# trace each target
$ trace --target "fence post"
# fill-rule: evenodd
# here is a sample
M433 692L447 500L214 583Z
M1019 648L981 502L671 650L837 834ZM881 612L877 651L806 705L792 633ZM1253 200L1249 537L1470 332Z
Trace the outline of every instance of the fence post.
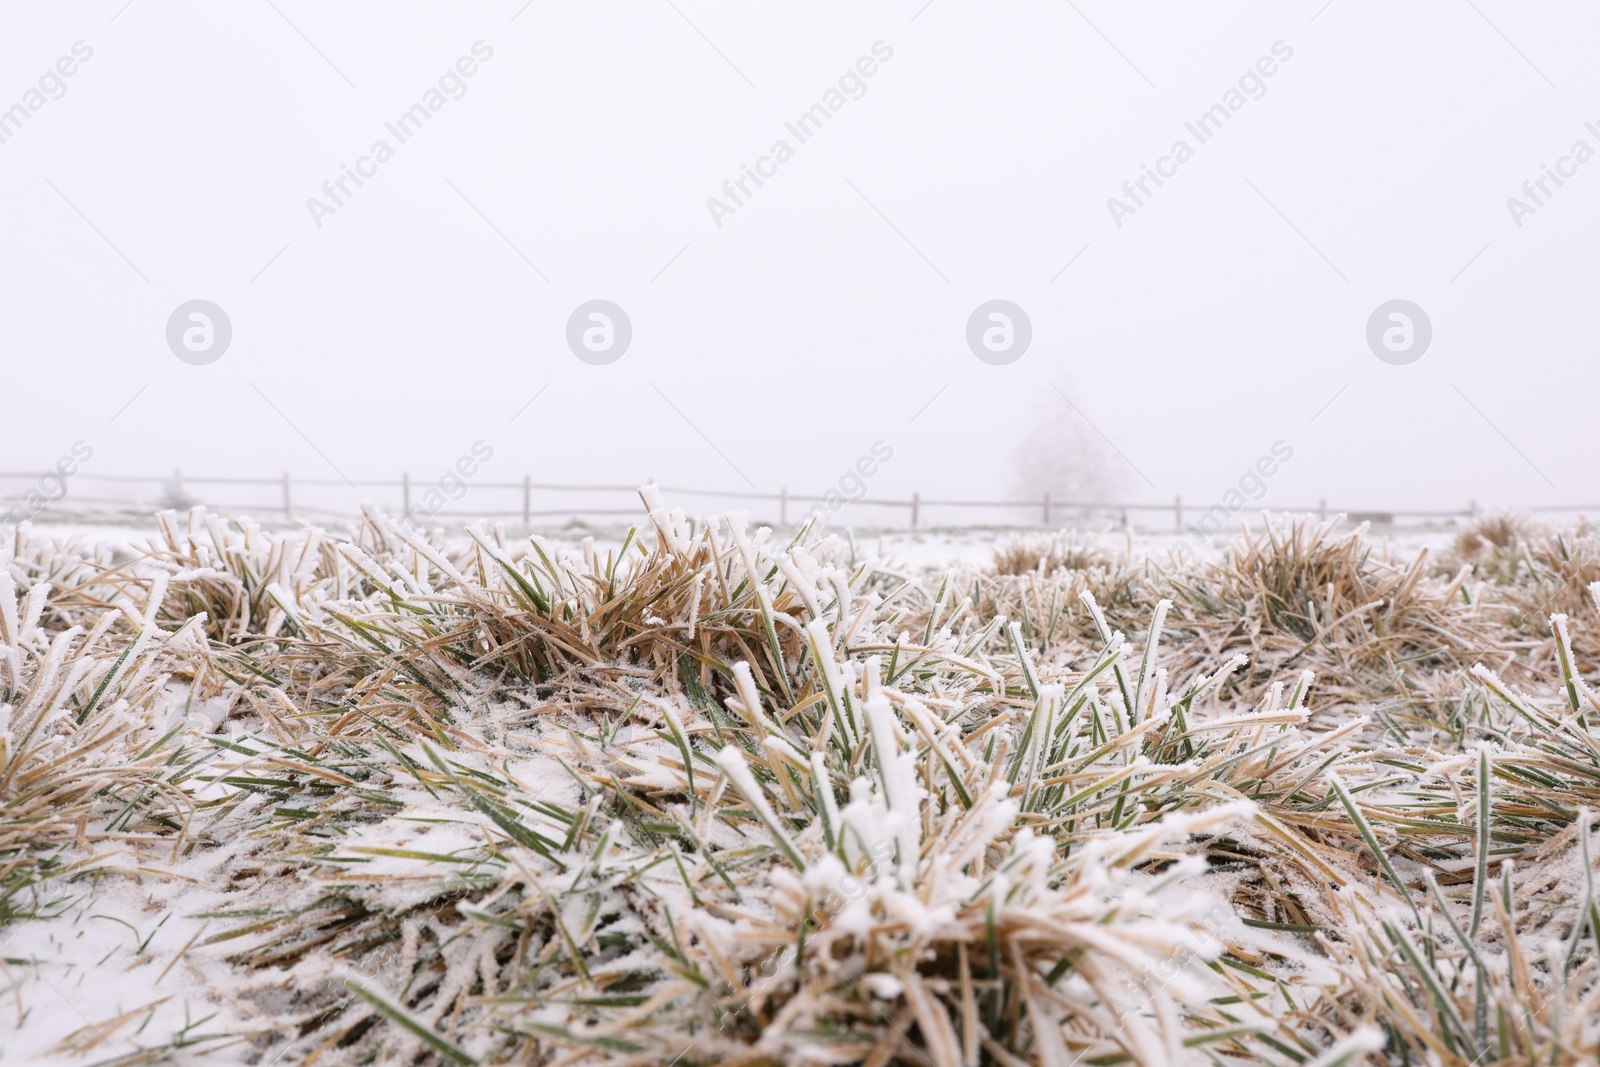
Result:
M910 526L915 529L919 524L920 501L920 493L914 492L911 499L910 506Z
M1468 506L1467 513L1468 517L1476 517L1478 510L1477 504L1475 500L1470 500Z
M1181 533L1183 529L1183 513L1181 495L1176 495L1174 501L1175 523L1174 531Z
M523 522L524 527L531 525L531 475L525 473L523 487L523 500L522 504Z
M285 471L282 476L282 495L284 516L287 521L292 519L291 477L289 472Z
M409 474L404 472L401 477L402 499L402 516L409 514L411 508L410 495L410 487Z
M780 527L788 528L787 512L787 504L788 500L786 487L782 487L779 494L780 514Z
M1120 522L1121 528L1125 530L1128 529L1129 525L1128 511L1126 507L1120 509Z
M1050 495L1047 491L1043 496L1042 507L1042 517L1044 527L1049 528L1051 523L1051 499Z
M1319 521L1322 521L1326 519L1327 509L1326 499L1322 497L1319 501L1319 509L1318 513Z

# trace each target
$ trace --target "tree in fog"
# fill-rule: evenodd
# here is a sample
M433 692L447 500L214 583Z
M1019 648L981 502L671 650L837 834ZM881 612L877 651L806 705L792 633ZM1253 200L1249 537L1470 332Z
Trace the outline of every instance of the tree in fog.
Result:
M1124 499L1130 472L1128 465L1080 412L1052 391L1038 404L1026 430L1012 451L1012 491L1016 500L1039 501L1048 493L1053 505L1109 503Z

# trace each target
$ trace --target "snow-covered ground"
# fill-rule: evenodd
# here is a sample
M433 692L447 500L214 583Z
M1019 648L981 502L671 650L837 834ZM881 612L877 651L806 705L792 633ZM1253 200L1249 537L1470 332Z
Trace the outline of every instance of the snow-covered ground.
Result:
M1168 528L1126 527L1105 524L1070 528L1006 527L860 528L838 525L820 527L820 533L854 544L860 553L914 567L957 565L982 566L991 562L995 548L1011 542L1065 537L1109 552L1160 558L1173 551L1191 551L1203 557L1215 557L1247 531L1262 530L1262 515L1251 524L1240 523L1206 538ZM134 552L156 532L156 527L122 520L100 522L86 516L71 519L35 521L29 527L35 535L102 545ZM1367 526L1367 537L1400 553L1440 550L1449 544L1459 527L1457 522ZM527 531L518 524L499 523L509 536L535 532L554 546L578 548L584 538L592 538L598 551L620 546L629 527L625 524L536 526ZM267 529L294 529L304 524L268 519L260 522ZM308 521L303 525L319 525L332 530L345 529L350 520ZM439 527L447 537L463 535L461 525ZM1356 523L1343 523L1341 529L1354 529Z

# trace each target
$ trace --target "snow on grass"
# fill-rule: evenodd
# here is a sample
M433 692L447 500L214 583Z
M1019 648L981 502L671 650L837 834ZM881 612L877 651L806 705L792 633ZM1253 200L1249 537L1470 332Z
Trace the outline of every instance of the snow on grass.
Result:
M1151 535L936 534L779 538L736 517L692 522L649 490L644 530L574 543L480 528L428 538L372 518L345 531L276 530L199 511L166 515L144 543L18 534L0 567L0 956L0 1060L33 1063L1039 1063L1592 1062L1600 1039L1600 920L1591 811L1600 800L1600 703L1592 693L1595 534L1490 520L1429 547L1306 521L1277 523L1190 558Z

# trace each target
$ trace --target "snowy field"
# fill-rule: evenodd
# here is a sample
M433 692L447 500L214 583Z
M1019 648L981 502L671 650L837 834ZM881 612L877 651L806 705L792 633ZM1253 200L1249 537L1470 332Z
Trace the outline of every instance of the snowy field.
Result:
M1131 555L1160 557L1185 545L1199 556L1216 557L1239 535L1262 529L1267 519L1315 519L1298 513L1262 513L1236 517L1232 525L1209 534L1189 529L1179 532L1167 525L1123 527L1109 522L1051 529L1023 526L939 526L917 530L901 527L855 526L844 523L818 524L818 538L832 536L880 559L916 566L988 565L997 545L1063 535L1107 551ZM136 552L156 533L155 524L84 514L32 521L27 527L34 536L51 540L89 543ZM484 527L501 529L506 536L536 533L548 543L577 551L586 536L602 549L619 547L631 527L624 523L588 523L577 517L566 523L525 528L514 522L484 522ZM1426 523L1364 525L1369 539L1405 551L1446 549L1467 520ZM263 529L280 532L313 525L333 531L343 530L355 520L323 518L290 523L271 517L256 520ZM466 537L462 524L436 526L438 533L448 539ZM1347 518L1336 528L1351 531L1363 524ZM1581 515L1558 518L1558 524L1571 525L1582 521Z
M1151 532L848 531L799 543L728 520L693 523L645 494L652 507L641 529L520 535L485 527L424 536L397 526L275 530L198 512L154 526L34 525L7 542L0 585L0 712L4 721L0 871L5 995L0 1002L0 1063L1107 1063L1592 1062L1600 1035L1592 809L1600 795L1600 705L1585 683L1600 662L1600 537L1494 518L1465 526L1382 531L1288 519L1181 553L1177 535Z

